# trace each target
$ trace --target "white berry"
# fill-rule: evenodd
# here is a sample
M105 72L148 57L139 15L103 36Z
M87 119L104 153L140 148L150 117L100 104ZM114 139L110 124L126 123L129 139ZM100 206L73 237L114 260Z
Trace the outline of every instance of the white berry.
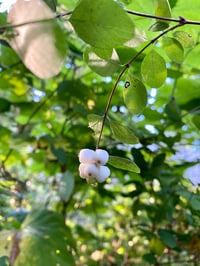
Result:
M99 168L94 164L87 163L89 164L85 164L84 169L84 176L87 178L96 178L96 177L99 173Z
M104 166L99 166L99 171L97 177L96 175L96 180L100 183L104 182L109 176L110 174L110 169L108 167Z
M109 156L109 155L107 151L102 149L97 149L95 152L95 161L98 162L96 163L100 165L104 165L108 162Z
M79 165L79 176L84 179L86 178L86 174L85 176L84 171L86 164L82 163Z
M90 163L94 161L95 159L95 152L93 150L89 149L82 149L81 151L80 149L79 155L78 155L80 163Z

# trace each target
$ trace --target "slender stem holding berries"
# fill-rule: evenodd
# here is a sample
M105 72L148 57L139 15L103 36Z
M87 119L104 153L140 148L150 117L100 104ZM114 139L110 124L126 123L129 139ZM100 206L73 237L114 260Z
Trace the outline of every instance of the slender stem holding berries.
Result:
M132 58L129 61L124 67L118 76L116 80L112 90L109 96L105 111L103 117L99 135L97 142L96 149L98 149L102 136L103 130L108 113L111 103L113 97L116 90L117 86L121 79L124 74L133 62L145 51L148 47L154 43L163 36L169 32L172 31L177 28L185 25L188 22L183 18L179 20L179 23L171 27L164 31L160 34L154 38L146 45Z

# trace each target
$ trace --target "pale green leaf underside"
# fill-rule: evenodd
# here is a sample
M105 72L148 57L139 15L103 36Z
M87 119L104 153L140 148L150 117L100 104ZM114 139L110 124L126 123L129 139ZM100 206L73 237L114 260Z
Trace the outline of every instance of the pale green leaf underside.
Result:
M131 19L121 6L115 2L111 0L97 0L93 1L89 0L81 0L73 12L70 21L75 29L80 38L81 38L87 43L96 48L112 48L117 47L121 45L127 41L133 38L134 34L134 25Z
M89 127L90 128L96 133L94 134L98 134L100 132L102 125L102 119L103 119L102 117L95 114L91 114L89 115L88 115Z
M140 173L140 170L138 166L132 161L128 159L122 157L114 156L109 156L109 159L108 164L109 164L114 167L122 170L125 170L137 173Z
M154 50L152 49L145 57L142 63L141 68L141 72L144 80L150 87L154 87L156 88L161 86L164 82L167 76L167 72L165 60Z
M87 47L84 53L84 59L88 65L93 71L102 76L108 76L112 75L119 69L120 65L119 59L117 54L115 50L114 49L110 59L106 60L101 58L95 53L91 47Z
M119 140L124 143L130 144L134 144L139 142L139 140L138 139L130 129L117 122L113 121L109 121L110 127L113 134L115 138Z
M54 19L54 14L48 6L44 2L39 0L31 1L18 0L12 7L8 15L8 23L14 25L26 23L26 24L22 26L16 27L13 32L13 37L8 40L11 46L17 53L27 68L34 74L40 78L49 78L58 74L65 59L67 50L65 34L59 23Z

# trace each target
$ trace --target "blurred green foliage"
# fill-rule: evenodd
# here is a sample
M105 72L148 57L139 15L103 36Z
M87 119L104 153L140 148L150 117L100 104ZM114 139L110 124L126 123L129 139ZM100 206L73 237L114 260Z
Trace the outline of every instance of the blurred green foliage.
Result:
M200 265L200 194L198 186L193 185L184 174L187 169L199 164L200 156L200 102L199 25L186 25L160 38L140 54L130 66L126 65L147 43L161 33L149 29L157 20L129 14L122 8L154 15L156 7L154 0L102 1L80 1L44 1L54 11L60 14L76 9L74 13L57 18L62 34L56 34L56 44L66 39L67 55L58 75L47 79L40 79L28 70L17 54L9 45L7 30L3 33L0 43L0 265L28 266L49 265L69 266L78 265L82 266L161 265ZM129 72L128 78L122 75L117 85L105 122L100 147L107 150L111 157L108 165L112 174L104 184L90 185L78 176L78 154L80 149L85 148L95 149L109 96L122 70ZM176 18L180 16L199 21L198 2L191 0L169 1L171 9L166 11ZM0 23L4 26L7 13L0 13ZM124 102L123 94L125 89L131 89L128 99ZM133 115L132 106L137 106L140 114ZM162 8L169 8L168 1L162 2ZM200 180L200 174L192 172L193 177ZM113 51L118 55L112 60ZM56 49L63 49L63 44ZM159 13L166 14L164 9ZM174 53L177 48L180 54ZM46 65L47 73L50 66Z

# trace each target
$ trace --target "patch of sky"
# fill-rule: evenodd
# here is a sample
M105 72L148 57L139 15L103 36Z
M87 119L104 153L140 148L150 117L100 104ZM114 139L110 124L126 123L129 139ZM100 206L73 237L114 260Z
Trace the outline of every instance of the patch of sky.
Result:
M10 6L17 0L1 0L0 3L0 12L5 12L5 11L9 10Z
M35 88L32 88L33 99L35 102L39 102L46 94L42 91L39 90Z
M150 132L153 134L158 134L158 130L152 125L147 124L146 126L145 124L145 128Z

